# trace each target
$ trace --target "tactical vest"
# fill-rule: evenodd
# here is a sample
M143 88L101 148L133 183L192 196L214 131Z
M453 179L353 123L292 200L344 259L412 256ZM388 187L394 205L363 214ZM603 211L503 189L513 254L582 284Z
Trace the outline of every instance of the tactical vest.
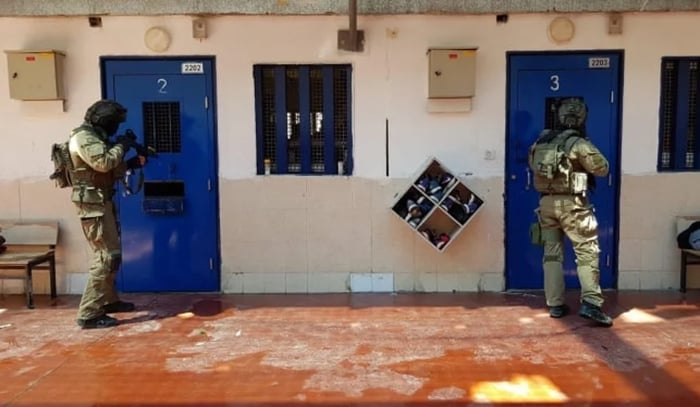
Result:
M583 172L575 172L574 164L569 157L571 149L581 136L579 132L569 129L555 135L551 130L545 130L531 148L529 156L529 166L533 173L533 181L535 189L540 193L563 194L574 194L585 193L587 186L587 174Z
M112 198L113 190L115 179L112 171L104 173L96 171L82 159L76 151L70 151L71 161L73 165L69 172L73 187L72 200L74 202L94 204L102 204ZM69 141L79 133L85 131L95 131L92 127L84 125L73 130L69 138Z

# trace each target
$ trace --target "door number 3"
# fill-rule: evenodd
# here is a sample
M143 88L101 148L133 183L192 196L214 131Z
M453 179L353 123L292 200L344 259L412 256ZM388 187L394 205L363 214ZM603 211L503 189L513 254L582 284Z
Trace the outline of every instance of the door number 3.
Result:
M159 78L157 81L159 87L158 92L162 94L167 94L167 91L164 89L166 88L168 83L166 79L162 78Z
M558 91L560 87L559 78L559 76L557 75L553 75L549 77L550 81L550 90L554 91Z

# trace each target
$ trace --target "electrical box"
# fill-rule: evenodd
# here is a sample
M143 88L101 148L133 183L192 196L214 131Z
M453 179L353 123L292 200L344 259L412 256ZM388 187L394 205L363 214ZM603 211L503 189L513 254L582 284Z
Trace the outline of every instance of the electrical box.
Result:
M429 98L469 98L474 96L475 92L476 56L476 48L470 48L466 49L431 49L428 51L429 59Z
M64 94L62 80L64 53L52 50L42 51L31 51L22 50L18 51L5 51L7 55L10 98L24 100L64 100Z

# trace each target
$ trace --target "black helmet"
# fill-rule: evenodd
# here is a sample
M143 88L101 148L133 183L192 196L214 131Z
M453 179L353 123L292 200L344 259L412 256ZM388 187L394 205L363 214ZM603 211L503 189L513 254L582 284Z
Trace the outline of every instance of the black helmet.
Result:
M96 102L87 109L85 116L85 121L95 127L99 127L106 132L108 136L112 136L117 131L119 124L125 121L127 110L120 104L112 100L101 100Z
M580 98L567 98L563 100L562 99L558 112L559 123L563 128L576 129L582 128L585 122L587 114L587 106Z

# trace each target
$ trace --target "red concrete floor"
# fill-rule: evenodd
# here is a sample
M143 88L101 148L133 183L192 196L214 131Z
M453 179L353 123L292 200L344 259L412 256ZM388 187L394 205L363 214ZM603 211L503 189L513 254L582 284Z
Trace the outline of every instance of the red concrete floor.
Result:
M700 406L700 292L679 293L669 292L608 292L606 308L616 319L613 328L598 328L574 314L560 320L550 319L544 309L542 293L422 294L238 295L166 294L124 296L140 307L135 313L116 314L123 324L115 328L83 331L74 324L78 296L61 296L53 305L48 297L38 297L36 310L25 309L22 296L0 296L0 406L288 406L408 406L583 405ZM577 310L577 292L570 292L568 304Z

